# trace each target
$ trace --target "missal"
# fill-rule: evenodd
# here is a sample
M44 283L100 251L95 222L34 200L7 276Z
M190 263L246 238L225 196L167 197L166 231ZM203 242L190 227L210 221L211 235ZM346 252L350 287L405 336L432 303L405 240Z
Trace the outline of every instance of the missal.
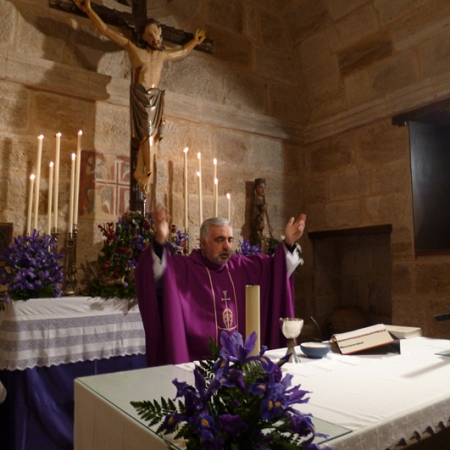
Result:
M385 325L386 328L395 338L400 339L404 339L423 336L422 335L422 331L420 327L396 326L398 325Z
M348 332L335 334L332 338L332 341L336 342L339 349L342 354L350 354L360 352L374 348L384 346L390 344L395 343L396 339L391 335L384 324L378 324Z

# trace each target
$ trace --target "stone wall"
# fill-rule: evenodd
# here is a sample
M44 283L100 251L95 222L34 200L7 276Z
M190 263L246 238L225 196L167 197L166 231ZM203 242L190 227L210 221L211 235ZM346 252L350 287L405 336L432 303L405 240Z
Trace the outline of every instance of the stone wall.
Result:
M201 151L204 164L205 215L211 212L212 157L218 158L219 194L232 193L232 217L236 236L248 236L248 206L252 180L262 176L266 178L270 218L278 236L289 216L307 210L309 231L335 230L391 223L390 251L392 256L392 321L402 325L419 325L430 336L449 336L449 326L432 322L432 315L450 310L449 256L414 257L408 130L391 126L391 116L450 96L449 3L445 0L295 0L281 2L270 0L176 0L168 1L149 1L150 14L160 18L164 23L191 31L201 26L215 42L216 52L212 55L193 52L187 59L167 64L161 85L166 91L166 132L157 155L157 196L169 206L175 224L183 224L183 147L189 145L189 225L194 234L198 225L198 196L194 173L197 167L196 152ZM14 234L24 233L28 177L35 166L37 134L45 134L43 163L47 164L54 153L54 134L62 132L61 196L59 218L62 242L66 232L69 174L69 155L76 147L76 131L83 129L83 149L111 159L128 157L128 90L130 71L127 56L118 47L98 35L88 20L53 9L44 0L5 0L0 3L0 171L3 188L0 221L14 223ZM306 263L296 278L297 316L325 316L314 296L312 243L305 237L302 242ZM95 259L101 240L96 224L111 219L99 206L94 215L80 215L82 243L79 253L80 262ZM45 229L47 176L43 174L39 228ZM224 215L227 203L222 200L218 211Z
M224 9L222 1L174 1L149 10L168 25L192 31L198 27L205 28L208 36L215 41L216 53L209 55L195 51L184 60L167 63L160 86L166 90L166 121L164 137L157 152L156 175L156 197L167 204L175 224L182 229L184 214L184 147L188 145L189 199L189 228L194 246L198 238L198 188L195 175L198 165L196 153L202 153L204 217L212 215L213 158L218 158L219 215L227 215L226 192L231 193L231 216L237 238L248 237L248 215L252 181L265 176L267 184L266 195L275 236L279 237L290 215L299 213L304 209L298 155L302 125L306 120L306 110L301 107L301 87L295 74L296 57L293 49L278 56L274 36L284 35L281 17L270 2L233 2ZM59 213L59 241L63 250L67 233L70 154L75 151L78 130L83 130L82 144L84 161L97 180L110 180L115 160L129 157L128 87L130 82L130 70L127 55L118 47L99 35L88 19L50 8L46 0L5 0L0 3L0 90L2 106L0 110L0 174L4 188L0 213L0 221L13 223L15 236L24 232L28 193L28 178L36 165L37 135L44 134L38 229L45 231L47 222L48 164L55 156L55 133L62 132ZM93 208L80 208L78 260L79 266L96 258L103 238L97 227L99 223L118 220L107 203L110 202L99 183L89 187ZM77 276L80 281L84 273L79 269Z
M395 127L386 119L305 146L305 158L307 191L306 197L309 232L358 228L385 225L393 225L390 236L391 274L392 322L398 324L422 327L425 336L450 337L448 324L435 322L433 316L450 310L450 279L448 270L450 261L449 255L424 256L416 257L414 251L414 237L408 131L407 127ZM339 305L340 299L323 306L320 293L326 286L317 286L312 264L314 260L312 244L310 240L306 249L309 277L304 273L304 293L310 292L304 297L302 315L313 315L324 323L331 312L330 308ZM360 298L366 298L371 288L368 281ZM347 299L343 303L354 305L357 299ZM366 305L365 311L370 312L370 305ZM377 320L384 315L375 314ZM328 257L334 258L331 252ZM361 260L354 263L361 264Z
M450 97L450 61L448 25L450 21L450 3L439 0L359 0L343 2L339 0L291 1L285 4L282 11L288 35L298 50L307 103L311 113L309 123L303 135L306 145L302 154L306 167L308 231L320 231L388 224L393 226L390 243L392 259L392 319L394 323L421 326L425 335L448 338L450 329L447 323L434 323L433 315L450 310L449 265L450 257L445 255L415 258L414 248L408 130L391 126L391 116ZM322 308L313 293L315 289L312 264L302 280L301 316L313 314L324 320L330 309ZM308 241L306 261L312 261L312 246Z

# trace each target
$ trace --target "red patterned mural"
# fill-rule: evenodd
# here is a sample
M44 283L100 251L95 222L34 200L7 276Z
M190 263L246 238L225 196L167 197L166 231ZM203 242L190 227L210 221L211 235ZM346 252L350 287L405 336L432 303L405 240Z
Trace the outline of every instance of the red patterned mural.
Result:
M117 220L129 208L129 196L130 168L129 157L120 156L83 150L81 156L80 179L80 189L79 212L80 216L91 216L97 219L108 220Z

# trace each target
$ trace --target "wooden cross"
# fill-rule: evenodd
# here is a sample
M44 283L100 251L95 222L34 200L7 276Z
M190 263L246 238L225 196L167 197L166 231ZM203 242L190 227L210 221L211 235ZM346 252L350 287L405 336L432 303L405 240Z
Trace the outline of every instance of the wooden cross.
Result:
M142 40L139 32L142 24L147 18L147 11L146 0L132 0L132 9L131 13L108 8L104 6L92 3L92 8L106 24L112 25L132 32L133 36L133 40L137 45L142 44ZM161 24L163 41L179 45L183 45L193 38L193 34ZM50 7L81 16L86 18L86 14L79 9L71 0L49 0ZM214 53L214 41L206 38L203 42L195 47L195 49L203 52L210 53Z
M147 11L146 0L132 0L131 13L126 11L130 8L122 6L121 11L92 3L92 8L105 23L114 26L127 30L132 33L132 40L138 45L144 47L144 43L140 32L142 24L147 18ZM133 175L137 165L138 149L130 142L130 210L145 213L145 199ZM164 41L179 45L183 45L193 39L194 35L165 25L161 24L162 33L162 37ZM50 7L61 10L81 16L86 18L86 14L79 9L71 0L49 0ZM214 42L209 39L205 39L202 43L196 46L195 50L211 53L214 53ZM117 3L117 7L122 4Z

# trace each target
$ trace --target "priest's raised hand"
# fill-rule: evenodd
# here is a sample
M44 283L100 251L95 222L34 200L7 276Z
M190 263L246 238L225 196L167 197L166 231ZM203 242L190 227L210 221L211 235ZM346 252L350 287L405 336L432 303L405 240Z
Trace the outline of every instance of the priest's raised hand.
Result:
M306 222L306 214L301 214L295 221L295 217L291 217L287 224L285 228L285 235L284 242L289 246L293 246L300 238L303 234L305 228Z
M167 250L166 245L170 230L167 209L159 203L154 211L155 241L141 255L135 274L137 296L146 336L147 365L151 366L180 363L202 359L209 354L209 337L220 346L219 337L223 330L232 333L237 331L245 336L245 285L260 285L260 330L261 344L277 349L285 341L280 331L279 317L294 317L294 295L292 274L301 260L294 250L296 241L303 235L306 217L303 213L297 220L291 218L285 228L285 243L279 245L273 257L268 255L253 255L249 256L233 253L233 229L229 221L223 218L212 218L205 221L200 228L200 248L193 250L189 256L171 255Z

